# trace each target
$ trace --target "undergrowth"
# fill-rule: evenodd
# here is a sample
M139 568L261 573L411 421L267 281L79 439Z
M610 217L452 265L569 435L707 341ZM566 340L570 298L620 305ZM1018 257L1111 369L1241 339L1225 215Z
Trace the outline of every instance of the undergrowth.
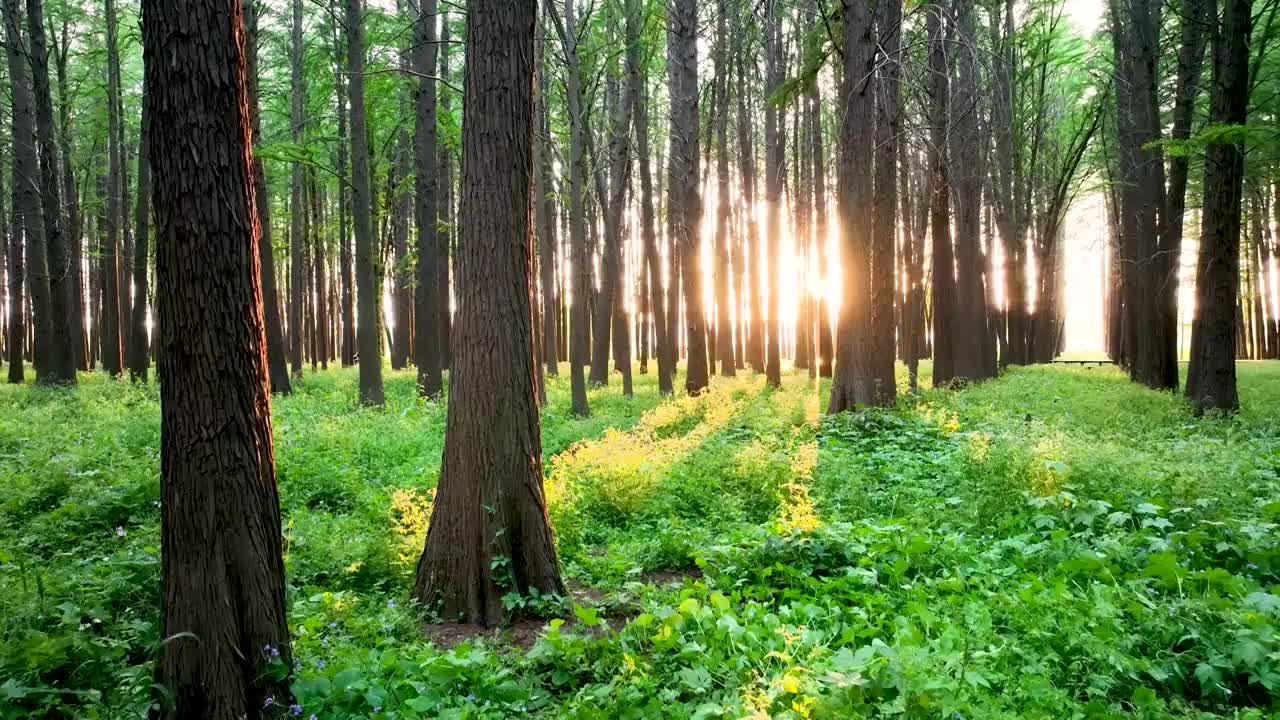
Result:
M1114 370L1017 369L981 386L902 397L896 410L819 418L826 391L794 372L774 391L756 376L716 380L706 395L659 401L653 375L637 376L635 399L623 399L616 386L591 391L592 417L572 417L566 375L551 380L542 429L550 514L572 597L539 608L559 616L522 646L485 633L447 647L421 632L429 617L408 599L442 454L444 406L414 398L412 373L389 373L386 410L357 408L353 370L308 374L294 396L273 403L299 714L319 718L682 717L1147 718L1269 717L1280 708L1280 549L1280 366L1244 363L1240 368L1244 411L1236 418L1194 418L1180 399L1134 387ZM146 714L158 641L159 424L157 391L87 375L76 391L0 387L0 717L136 718Z

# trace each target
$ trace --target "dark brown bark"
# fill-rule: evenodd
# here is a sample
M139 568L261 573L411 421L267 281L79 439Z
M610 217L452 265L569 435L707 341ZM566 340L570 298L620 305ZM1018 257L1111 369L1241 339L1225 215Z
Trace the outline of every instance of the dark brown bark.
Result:
M733 377L737 374L733 346L731 282L732 269L729 246L730 192L728 131L730 106L729 89L730 69L727 26L728 0L718 0L714 56L715 83L714 102L716 107L715 130L717 201L714 241L714 287L716 311L716 355L719 362L721 377Z
M453 174L454 162L454 149L438 140L437 173L437 219L441 226L437 239L437 272L440 362L442 369L451 368L451 347L452 307L457 275L451 277L456 281L451 285L450 266L455 248L453 237L456 229ZM447 9L441 9L439 72L442 77L449 77L451 35ZM437 92L439 111L451 116L452 91L443 85Z
M391 361L392 369L404 369L409 365L411 354L414 292L413 288L416 268L410 268L409 244L409 228L415 195L407 183L412 155L408 131L402 128L398 134L396 155L394 164L395 184L388 201L391 206L391 248L393 255L391 272L392 286L391 291L395 323L392 330ZM407 115L408 108L402 97L402 106ZM409 66L406 60L405 69Z
M31 345L37 383L53 382L50 365L52 336L51 297L42 212L41 179L36 146L35 110L28 76L26 43L22 30L22 11L18 0L4 0L4 21L6 28L6 45L12 102L11 121L13 160L12 166L14 233L18 234L20 227L23 240L25 283L29 297ZM13 284L14 288L21 288L23 284Z
M6 340L6 358L8 362L7 381L13 384L23 383L25 374L23 352L26 334L23 297L25 270L20 229L16 222L10 222L3 235L6 239L7 252L6 263L6 274L8 282L8 322ZM15 202L11 203L11 217L13 221L18 219L16 196L16 190L11 194ZM0 193L4 190L0 179Z
M474 0L468 5L466 81L459 250L461 281L442 470L424 552L419 563L414 595L443 620L495 625L506 615L502 599L506 593L564 594L544 500L539 419L535 397L535 362L532 338L532 274L533 238L531 198L533 158L533 42L536 4ZM484 273L484 282L470 282L475 273Z
M953 322L956 293L951 232L951 214L949 166L947 155L949 115L949 65L946 50L942 7L936 5L929 8L926 22L929 46L929 68L932 81L930 88L930 140L929 147L930 179L930 229L932 253L931 283L932 300L933 386L946 386L954 379L953 346Z
M70 48L69 19L63 17L59 42L52 54L56 67L59 101L59 138L61 146L62 180L62 192L66 210L66 244L69 263L70 301L69 314L69 326L72 357L78 369L85 370L89 369L88 346L84 316L85 293L82 266L82 218L72 158L73 154L71 116L72 101L67 76L67 64Z
M274 251L271 232L270 209L262 160L255 156L254 166L255 203L260 227L259 262L264 309L264 321L270 385L273 393L290 394L291 390L276 280ZM252 133L255 143L260 135L260 116L257 61L258 0L251 0L243 6L246 37L246 64ZM143 222L139 220L139 243L143 242ZM139 183L142 180L140 159ZM146 133L144 120L144 138Z
M334 23L332 41L334 55L335 87L338 100L336 161L338 177L338 234L337 251L339 255L341 339L340 347L342 367L355 365L356 349L354 297L354 273L349 222L350 201L348 163L348 107L346 93L346 82L341 71L344 61L343 39L338 27L338 23Z
M52 384L76 384L76 364L72 349L71 304L74 298L72 283L74 276L71 269L73 261L67 250L64 233L58 173L58 158L48 66L49 51L45 32L42 0L26 0L27 19L36 121L36 134L40 165L39 182L49 290L49 337L48 354L43 381Z
M132 308L131 329L129 333L129 369L131 381L146 381L149 367L149 339L146 323L147 312L149 235L151 190L150 185L150 158L146 92L144 83L143 94L143 113L138 152L137 194L135 212L135 222L134 255L132 271L135 296Z
M549 113L547 108L548 74L539 70L535 116L536 128L534 210L536 215L541 307L541 361L546 375L558 377L559 339L557 317L558 302L556 280L558 264L556 246L555 200L552 179L554 157ZM542 24L538 23L538 68L546 67L546 42Z
M303 226L305 215L303 200L303 189L302 164L296 161L291 164L289 247L290 245L290 275L288 308L289 362L294 377L301 377L303 366L303 325L305 264L304 259L305 244ZM291 84L290 138L295 147L302 144L304 80L302 68L302 0L291 0L291 34L290 48Z
M836 366L828 406L829 414L853 410L859 405L876 405L886 391L880 387L875 372L872 332L871 252L874 203L873 170L876 88L873 78L876 47L871 10L864 2L845 0L842 66L840 152L838 170L838 209L840 221L840 266L843 273L843 294L836 335Z
M1157 141L1161 139L1160 119L1157 104L1157 62L1161 6L1151 0L1110 0L1118 83L1126 89L1116 94L1120 192L1120 245L1122 250L1124 306L1123 351L1131 379L1156 389L1177 388L1176 339L1170 335L1160 288L1169 276L1168 268L1173 259L1166 257L1159 238L1165 203L1165 178L1163 154Z
M879 0L876 19L878 40L881 51L878 63L880 67L876 85L875 184L874 188L871 242L871 314L870 321L872 345L871 369L877 391L873 399L879 405L891 407L896 401L895 354L895 335L897 331L894 315L897 273L895 247L896 243L898 174L898 138L901 126L901 27L903 9L901 0Z
M1214 410L1233 412L1239 408L1236 374L1237 323L1234 318L1239 296L1242 181L1244 174L1244 150L1242 141L1220 141L1209 144L1206 152L1203 229L1197 266L1196 295L1186 393L1197 411ZM1213 36L1213 77L1211 103L1211 122L1227 125L1243 125L1247 119L1249 88L1249 61L1248 48L1251 31L1251 3L1247 0L1225 0L1221 26Z
M357 344L359 353L360 403L367 405L381 406L384 402L380 345L381 325L381 295L380 290L381 264L373 232L369 161L369 151L364 92L364 31L361 0L346 0L346 20L352 148L352 207L356 244L357 326Z
M981 243L982 171L979 150L982 142L978 121L976 40L973 25L973 0L956 0L955 7L956 43L947 47L955 68L955 86L953 91L955 132L951 137L949 178L954 188L955 214L954 252L956 292L953 320L952 367L954 378L975 381L992 377L996 370L984 360L983 339L988 337L986 318L986 298L982 282Z
M121 374L123 367L123 348L124 324L128 320L121 312L128 289L122 284L121 231L123 220L121 179L122 169L119 106L117 101L120 91L116 9L114 0L106 0L107 49L108 55L108 171L105 198L105 219L106 223L105 246L100 250L104 264L103 277L102 361L104 369L113 377Z
M415 213L417 229L416 248L417 259L415 297L415 360L419 393L425 397L438 397L444 391L440 357L440 335L438 306L442 300L438 283L437 193L439 186L436 172L437 144L435 75L437 62L436 28L438 4L435 0L421 0L419 16L415 25L416 37L415 65L420 74L416 110L415 143Z
M311 332L313 352L312 360L313 368L318 360L321 369L327 369L329 355L328 350L327 320L329 316L326 271L325 230L326 225L322 216L322 210L325 202L314 172L310 176L310 191L312 214L311 230L312 242L312 289L314 296L313 324Z
M739 44L737 59L737 102L739 159L746 232L745 243L749 277L747 299L743 309L749 317L746 346L747 362L757 374L765 372L764 339L763 282L760 265L760 241L756 210L757 190L755 138L752 122L752 110L746 81L748 57L743 44ZM738 37L746 34L745 20L741 16L746 8L740 8L736 23ZM816 82L811 92L818 92Z
M258 237L241 4L201 1L145 0L142 7L150 141L164 152L154 153L157 283L164 380L161 386L162 442L162 619L157 681L166 691L159 699L159 718L255 719L276 716L291 703L287 671L290 655L286 617L280 517L275 477L258 252Z
M766 381L769 386L776 388L781 387L781 341L779 317L780 291L780 217L783 186L785 179L785 145L782 109L770 102L765 109L766 179L766 218L768 282L769 288L765 311L765 363ZM770 96L779 89L785 77L785 61L782 43L782 9L779 0L767 0L765 6L766 91Z

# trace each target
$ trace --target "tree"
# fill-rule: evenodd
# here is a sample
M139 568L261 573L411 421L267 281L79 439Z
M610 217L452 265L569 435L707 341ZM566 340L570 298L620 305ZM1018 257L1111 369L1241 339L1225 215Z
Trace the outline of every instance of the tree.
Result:
M106 246L101 251L103 262L103 337L101 349L104 369L113 377L121 375L123 368L123 343L126 332L128 296L127 275L121 259L123 244L121 236L124 219L122 204L123 186L123 163L121 143L120 76L118 44L117 15L115 0L106 0L108 88L107 98L108 112L108 171L106 189Z
M278 502L276 489L258 252L259 230L256 209L241 4L203 0L145 0L142 5L149 136L154 145L157 296L163 352L161 494L163 603L157 681L165 690L158 715L162 718L253 719L278 716L275 706L289 706L288 664L290 660Z
M729 225L730 213L728 128L729 116L730 77L727 23L728 0L719 0L716 16L715 77L717 208L714 241L714 276L717 319L716 326L716 353L721 366L720 374L725 377L734 377L736 372L731 309L731 274Z
M1249 92L1249 46L1252 18L1250 0L1225 0L1222 21L1212 40L1213 52L1211 120L1224 136L1211 139L1206 152L1203 227L1197 264L1196 295L1186 393L1198 412L1214 409L1233 412L1240 408L1236 380L1237 307L1240 281L1240 243L1244 164L1243 136L1230 130L1242 127L1247 120Z
M421 0L419 16L415 25L416 35L415 65L420 77L416 104L415 147L415 194L417 271L415 289L415 361L419 393L425 397L437 397L443 392L443 380L441 368L439 314L435 308L443 301L438 284L437 221L436 217L438 184L436 164L436 90L437 58L436 27L438 8L437 0Z
M945 386L954 379L953 327L956 292L951 234L951 209L947 151L949 131L949 65L945 47L944 10L940 5L929 7L926 22L929 52L929 73L932 79L929 89L929 115L930 213L933 350L933 383L935 387Z
M143 116L139 142L137 184L135 215L135 231L133 270L133 286L137 295L136 301L133 305L130 322L128 362L131 380L146 382L149 365L149 339L146 325L150 206L150 149L147 116L146 90L144 84L143 95ZM255 172L260 167L260 163L255 162Z
M303 172L302 163L296 160L291 165L289 246L290 250L290 277L288 310L289 354L290 366L294 377L301 377L303 366L303 332L304 276L305 272L303 223L305 218L303 199ZM290 66L291 70L290 139L295 146L300 146L302 142L304 83L302 33L302 0L291 0Z
M768 103L765 113L765 161L767 261L769 291L765 311L765 360L766 382L775 389L781 386L781 341L779 321L780 271L780 216L785 175L785 143L782 132L783 112L775 103ZM766 0L765 13L766 86L769 96L778 93L785 75L782 30L782 8L779 0Z
M357 343L359 354L360 400L361 404L381 406L384 402L380 345L381 329L380 262L373 234L370 193L369 151L364 88L364 30L361 0L347 0L345 18L347 38L348 70L352 143L352 205L356 244L357 324Z
M276 280L274 249L272 242L269 199L262 159L255 154L254 167L255 202L261 230L259 253L269 374L272 393L289 395L292 391L288 368ZM258 71L258 0L250 0L243 5L246 37L246 62L252 131L255 144L261 139L260 106ZM143 220L139 220L139 243L143 242ZM142 177L140 164L139 182L141 185Z
M76 364L72 352L71 305L73 301L71 266L73 262L67 251L63 228L53 110L48 67L49 50L45 32L42 0L27 0L27 20L30 43L29 57L32 74L35 105L36 134L40 165L39 185L42 208L41 217L48 276L49 306L47 359L44 365L44 381L53 384L76 384Z
M458 263L462 288L457 310L443 464L424 551L418 565L414 595L445 619L492 626L503 618L505 593L564 594L543 494L540 429L535 394L532 315L533 236L531 198L533 159L533 44L536 4L473 0L468 5L466 46L468 50L463 132L463 152Z
M642 75L637 78L641 86L635 106L635 124L640 182L640 219L644 264L647 271L648 285L642 292L648 292L649 308L653 319L655 344L654 352L658 368L659 393L664 396L673 394L674 352L670 347L670 334L667 327L667 313L662 283L664 268L658 245L655 223L654 194L649 147L649 99L646 79Z
M874 184L873 167L876 91L873 79L876 48L871 10L866 3L844 0L844 19L842 84L840 91L842 103L838 176L838 205L841 241L840 261L843 272L843 295L836 339L836 363L828 409L832 414L855 409L858 404L879 404L885 390L880 388L874 372L870 275Z

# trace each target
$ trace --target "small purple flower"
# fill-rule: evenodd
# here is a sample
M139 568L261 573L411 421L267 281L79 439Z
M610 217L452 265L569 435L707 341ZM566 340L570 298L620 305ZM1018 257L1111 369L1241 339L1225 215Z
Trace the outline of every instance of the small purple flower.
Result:
M391 608L395 608L396 604L394 600L387 600L386 607Z
M263 649L263 653L267 656L273 658L279 657L279 651L274 645L266 644Z
M469 702L473 702L476 700L476 696L473 694L468 694L469 695L465 699Z
M308 720L318 720L317 715L313 713L309 716Z
M290 706L289 710L292 715L299 716L302 714L303 710L302 706L295 703Z
M322 660L318 660L316 664L317 669L324 669L326 666L326 661Z
M115 532L118 537L126 537L127 533L123 526L118 526L115 531Z
M379 713L382 709L382 706L378 705L380 706L374 706L372 710L373 713L375 714Z
M274 696L269 695L265 698L263 708L268 708L273 707L275 704Z

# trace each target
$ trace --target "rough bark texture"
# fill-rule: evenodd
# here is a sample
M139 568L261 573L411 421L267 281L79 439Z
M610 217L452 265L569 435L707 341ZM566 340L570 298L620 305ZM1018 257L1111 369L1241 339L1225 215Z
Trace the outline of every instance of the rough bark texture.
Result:
M533 117L533 41L536 4L473 0L468 7L467 37L468 59L464 113L464 150L458 259L461 277L442 469L424 552L419 565L414 594L443 619L494 625L504 616L503 594L564 593L544 500L539 419L536 403L532 333L533 230L531 209Z
M285 667L289 661L279 507L276 487L262 305L241 4L204 0L144 0L142 8L151 141L162 151L154 154L157 279L164 380L161 386L162 438L162 621L157 682L167 689L158 717L221 720L274 717L290 703ZM270 663L277 652L284 665Z
M760 264L760 241L756 210L757 198L756 159L755 141L749 95L746 80L748 55L740 45L737 60L737 78L738 94L737 101L740 172L746 231L745 245L748 267L748 298L744 309L749 317L747 326L746 361L756 373L765 372L764 345L764 314L762 305L763 285ZM739 18L738 34L746 34L745 22ZM818 91L816 82L812 91Z
M843 273L843 295L836 338L836 364L828 407L828 413L837 413L876 403L884 391L878 386L873 357L875 347L871 331L871 252L874 189L872 171L874 146L875 102L874 64L876 49L871 11L867 4L856 0L846 0L844 6L843 66L842 70L840 152L838 171L838 208L840 220L840 262Z
M261 233L259 244L259 262L264 308L264 318L269 375L272 392L280 394L292 393L285 347L279 298L277 291L274 250L272 242L269 204L262 159L254 157L255 199ZM260 118L257 63L257 0L252 0L244 5L246 37L246 57L251 123L254 141L258 140L260 132ZM142 237L141 224L138 237Z
M380 345L381 325L380 261L373 232L368 139L364 101L364 32L361 0L346 0L346 19L352 146L352 206L356 246L357 322L357 343L359 355L360 399L361 404L381 406L384 401Z
M737 375L733 341L731 285L730 240L729 224L730 212L728 127L729 123L729 81L730 75L727 28L728 0L718 0L715 58L716 157L717 205L714 242L714 277L716 312L716 353L720 366L720 375L730 377Z
M25 344L25 320L22 288L24 284L25 270L20 229L16 223L11 222L6 234L7 242L6 274L12 298L8 303L8 321L6 341L6 352L8 364L7 381L12 384L22 383L25 377L23 348ZM11 218L15 220L18 216L16 208L17 204L13 202ZM16 189L12 194L16 200Z
M668 15L668 44L670 115L670 145L668 199L668 213L672 215L672 238L677 255L683 296L687 354L686 391L692 396L700 393L708 386L708 365L704 314L702 304L702 269L700 259L700 231L703 212L700 189L699 157L700 127L698 110L697 3L692 0L674 0Z
M930 207L931 262L933 349L933 386L948 385L954 378L952 343L955 296L954 260L951 241L950 192L947 155L949 112L949 63L946 54L945 31L943 27L943 10L939 5L929 8L926 22L929 46L929 68L932 81L930 88L930 136L929 151L931 196Z
M415 151L415 211L417 228L416 249L417 259L415 295L415 360L419 392L425 397L437 397L444 391L440 354L440 335L438 306L441 300L438 283L437 220L436 216L438 184L436 169L437 141L435 80L437 60L436 28L438 4L436 0L421 0L419 16L415 27L417 35L415 61L420 77L416 104Z
M22 31L22 14L19 0L4 0L3 10L7 41L6 45L12 102L11 124L13 159L12 171L13 193L13 231L15 238L21 235L26 285L29 297L31 344L37 383L50 381L48 354L51 337L51 303L40 189L40 174L36 148L34 108L27 71L26 44ZM10 283L17 297L21 297L22 281ZM24 274L20 269L12 275L20 279ZM27 327L20 319L18 327Z
M903 8L901 0L879 0L876 21L881 55L879 59L880 68L876 88L875 178L871 248L871 329L873 349L871 367L876 389L872 399L877 405L890 406L896 402L895 353L895 334L897 330L894 310L896 293L896 234L898 175L898 140L901 124L901 103L900 80L903 59L901 55L901 26Z
M1244 149L1241 142L1220 142L1211 143L1206 151L1203 229L1197 266L1196 299L1186 393L1198 412L1211 409L1233 412L1239 408L1236 378L1237 310L1239 287L1242 184L1244 173ZM1242 126L1247 120L1249 80L1248 46L1251 32L1250 0L1226 0L1221 27L1213 38L1213 82L1211 102L1211 122Z
M1169 277L1168 266L1176 260L1168 257L1161 244L1159 231L1165 210L1165 177L1163 153L1157 143L1162 137L1157 101L1157 63L1161 6L1153 0L1110 0L1117 80L1127 91L1116 93L1120 193L1120 238L1124 300L1123 354L1131 379L1156 389L1177 388L1176 338L1170 336L1171 325L1164 316L1166 309L1160 301L1163 285Z
M541 358L546 374L553 377L558 376L559 340L557 317L558 298L556 281L558 265L555 212L556 203L552 178L554 156L547 97L549 86L548 74L539 70L535 117L536 129L534 206L537 226L538 258L541 298ZM542 23L539 23L538 68L545 67L546 42Z
M30 44L29 56L32 74L36 121L36 133L40 164L39 184L42 207L43 234L48 274L49 302L48 354L42 381L53 384L76 384L76 364L72 352L71 304L73 300L71 267L74 259L68 254L63 228L53 110L48 69L48 46L43 20L44 14L42 0L27 0L27 21Z
M89 361L87 351L88 346L84 318L85 293L82 266L82 221L75 172L72 162L73 154L71 116L72 100L70 96L67 67L71 43L69 20L64 16L58 43L52 54L56 68L59 104L58 110L62 192L66 209L66 224L65 228L70 288L69 325L72 358L78 369L87 370Z

